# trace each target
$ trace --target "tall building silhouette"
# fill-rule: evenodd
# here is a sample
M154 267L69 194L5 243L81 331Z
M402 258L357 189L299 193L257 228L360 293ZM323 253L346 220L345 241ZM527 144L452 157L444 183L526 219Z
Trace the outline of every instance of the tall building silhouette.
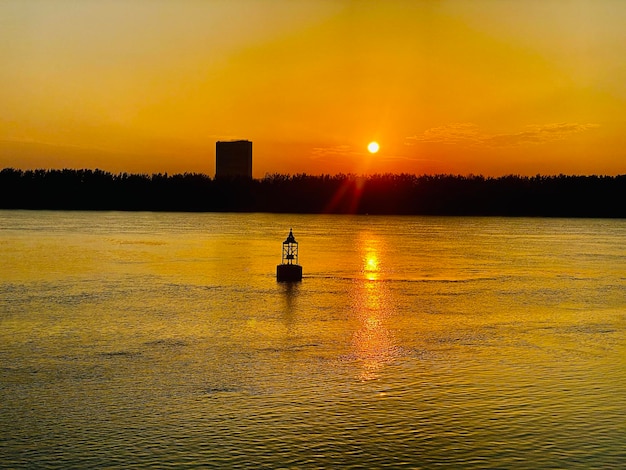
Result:
M238 140L236 141L220 141L216 142L216 178L225 178L241 177L252 178L252 142L247 140Z

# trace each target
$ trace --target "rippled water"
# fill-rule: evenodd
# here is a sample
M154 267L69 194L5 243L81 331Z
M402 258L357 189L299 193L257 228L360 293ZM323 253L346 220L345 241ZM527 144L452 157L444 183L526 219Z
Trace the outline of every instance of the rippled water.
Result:
M626 460L626 220L529 219L220 214L91 213L0 211L0 468L245 468L625 468ZM276 284L275 271L290 226L298 240L305 279L299 284Z

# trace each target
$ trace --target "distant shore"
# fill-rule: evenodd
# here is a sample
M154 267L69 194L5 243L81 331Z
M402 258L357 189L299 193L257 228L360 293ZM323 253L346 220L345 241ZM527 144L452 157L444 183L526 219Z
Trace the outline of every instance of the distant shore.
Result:
M0 171L0 209L162 211L199 212L246 212L368 214L574 217L626 218L626 175L610 176L587 176L567 175L530 177L514 175L493 178L480 176L388 174L361 176L340 174L315 176L304 174L289 175L273 174L260 179L215 179L200 173L173 174L115 174L99 170L23 170L7 168Z

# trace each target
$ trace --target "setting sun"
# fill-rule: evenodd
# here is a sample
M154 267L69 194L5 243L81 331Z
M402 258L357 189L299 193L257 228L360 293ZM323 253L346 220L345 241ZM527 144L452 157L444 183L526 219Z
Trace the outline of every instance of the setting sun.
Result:
M368 144L368 151L373 154L378 152L380 147L378 143L374 141Z

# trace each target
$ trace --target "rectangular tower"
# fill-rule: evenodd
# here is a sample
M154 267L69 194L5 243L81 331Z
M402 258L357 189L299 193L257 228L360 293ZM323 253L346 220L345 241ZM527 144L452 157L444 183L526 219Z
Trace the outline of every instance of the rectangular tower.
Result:
M216 178L232 178L237 177L252 178L252 142L247 140L238 140L236 141L220 141L216 142Z

